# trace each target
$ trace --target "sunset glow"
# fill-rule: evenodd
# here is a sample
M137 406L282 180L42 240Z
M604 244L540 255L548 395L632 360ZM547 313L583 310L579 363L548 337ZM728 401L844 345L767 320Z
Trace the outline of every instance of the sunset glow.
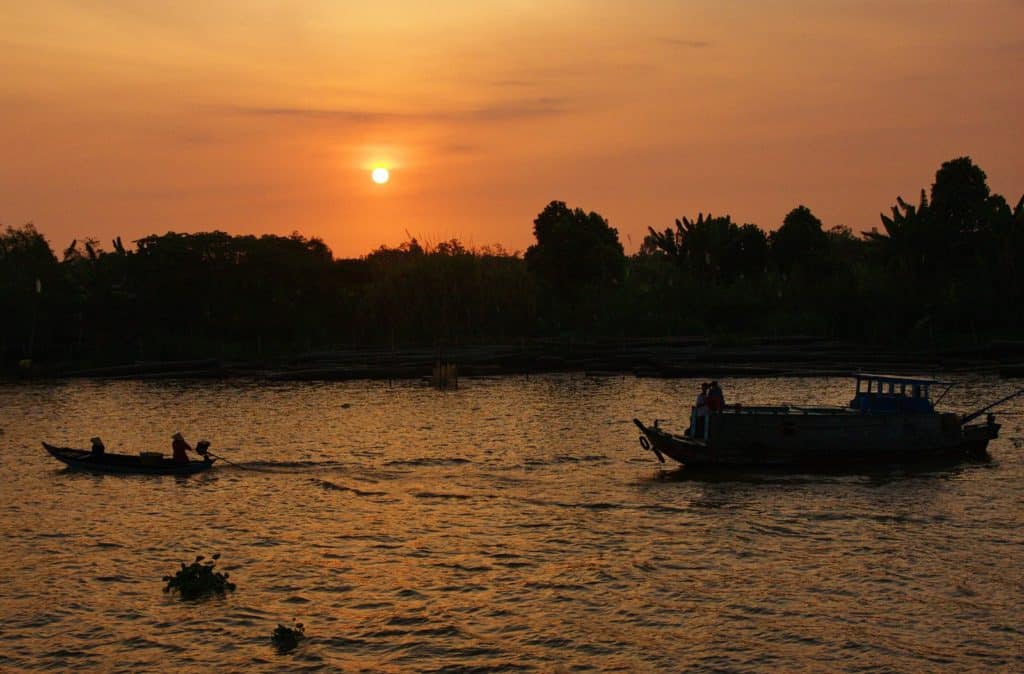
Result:
M1024 0L184 0L0 0L0 541L0 671L346 671L837 672L1024 671L1022 527L1024 520Z
M165 230L300 233L323 238L338 256L358 256L412 234L438 241L453 237L523 250L532 242L532 219L553 198L598 211L617 228L628 252L637 250L648 226L665 227L682 215L710 211L774 230L788 210L804 202L828 225L870 230L897 195L913 196L944 159L968 154L987 170L993 190L1013 194L1024 181L1024 137L1018 132L1024 89L1015 85L1024 57L1024 4L1014 0L829 3L789 0L773 3L563 1L539 4L506 0L471 6L462 2L312 3L242 5L224 0L195 5L43 1L0 4L0 145L13 160L0 164L0 223L16 226L31 221L59 247L84 237L133 239ZM390 154L401 155L411 177L382 200L365 174Z

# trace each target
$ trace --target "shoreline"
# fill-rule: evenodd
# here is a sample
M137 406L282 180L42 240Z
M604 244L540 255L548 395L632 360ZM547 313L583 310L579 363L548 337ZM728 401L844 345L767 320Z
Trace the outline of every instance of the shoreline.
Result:
M272 381L400 380L430 378L436 362L452 363L461 377L525 375L577 371L589 376L631 376L654 378L719 378L733 376L771 377L794 376L845 376L858 372L881 372L897 374L974 373L1013 377L1024 377L1024 342L992 342L983 346L927 350L918 349L868 348L848 343L809 337L794 337L765 340L732 341L729 345L714 345L701 338L682 338L578 341L570 340L541 340L513 345L382 348L355 348L317 351L285 357L238 361L211 358L169 361L151 361L90 367L72 366L39 366L15 374L14 380L89 378L109 380L210 379L254 378Z

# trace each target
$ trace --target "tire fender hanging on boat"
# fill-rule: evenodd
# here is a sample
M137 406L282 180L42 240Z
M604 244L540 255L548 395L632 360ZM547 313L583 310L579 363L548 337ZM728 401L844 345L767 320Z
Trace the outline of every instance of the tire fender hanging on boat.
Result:
M640 445L643 449L652 451L661 463L665 464L665 459L659 450L652 443L648 436L649 431L638 419L634 419L633 421L643 433L639 438Z

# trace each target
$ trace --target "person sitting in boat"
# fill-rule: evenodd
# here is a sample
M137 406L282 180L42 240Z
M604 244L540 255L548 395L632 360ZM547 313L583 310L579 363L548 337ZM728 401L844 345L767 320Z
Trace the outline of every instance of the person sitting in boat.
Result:
M725 402L724 395L717 381L711 381L707 394L707 404L710 412L719 412L723 410L725 406Z
M91 445L91 456L95 459L102 459L105 452L105 447L102 441L99 437L94 437L90 439Z
M172 441L173 461L177 463L189 463L190 460L187 454L187 452L192 450L192 448L185 440L180 432L176 432L172 437Z

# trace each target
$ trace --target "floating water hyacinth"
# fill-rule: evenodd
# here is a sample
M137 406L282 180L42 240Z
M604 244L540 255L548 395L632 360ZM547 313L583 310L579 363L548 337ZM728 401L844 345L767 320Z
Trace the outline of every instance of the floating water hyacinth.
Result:
M181 567L174 576L164 576L163 580L167 582L163 592L170 592L177 591L182 599L190 600L213 594L223 595L227 592L236 590L236 585L228 580L230 574L215 571L216 560L221 556L217 553L213 555L211 560L204 562L204 555L197 556L194 562L188 565L182 562Z
M272 642L279 652L286 653L296 648L305 637L304 627L302 623L297 623L293 618L293 623L291 627L279 624L272 634L271 637Z

